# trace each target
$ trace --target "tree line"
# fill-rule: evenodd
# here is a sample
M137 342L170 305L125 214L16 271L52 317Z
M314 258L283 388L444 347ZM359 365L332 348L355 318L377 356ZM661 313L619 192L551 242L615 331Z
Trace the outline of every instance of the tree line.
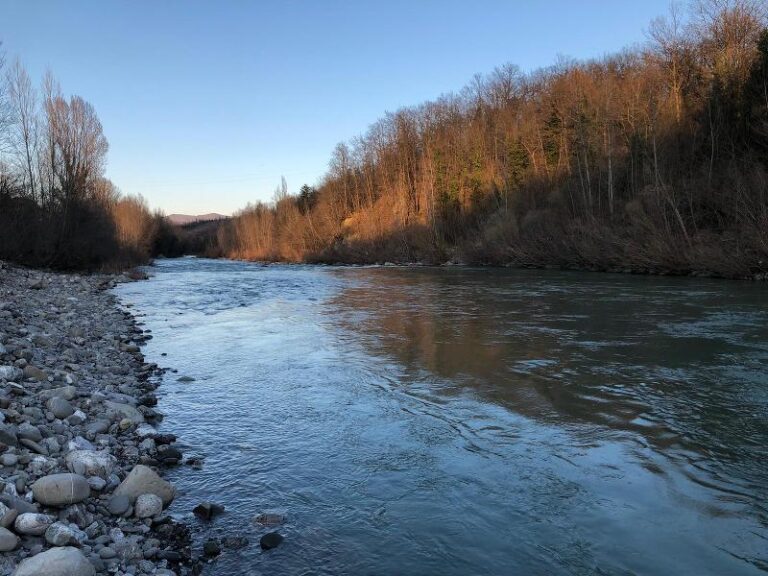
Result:
M768 39L765 1L759 0L701 0L683 14L677 9L650 24L647 44L589 62L561 59L551 67L524 74L515 65L504 65L485 76L476 76L461 92L386 114L362 135L334 149L327 174L315 188L304 186L298 195L289 195L284 180L272 201L248 206L218 230L218 249L227 257L261 260L345 262L408 261L438 262L459 261L499 265L550 266L673 273L707 272L730 277L749 276L768 271Z
M19 60L8 62L4 52L0 51L0 258L30 265L64 269L117 269L147 261L164 225L162 215L152 213L142 197L121 195L117 187L104 175L108 144L94 107L79 95L65 96L52 74L46 74L38 89Z

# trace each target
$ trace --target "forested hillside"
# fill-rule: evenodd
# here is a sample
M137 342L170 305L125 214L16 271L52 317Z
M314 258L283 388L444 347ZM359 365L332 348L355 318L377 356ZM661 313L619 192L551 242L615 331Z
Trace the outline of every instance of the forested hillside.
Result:
M299 195L289 195L283 182L272 203L248 206L218 232L220 248L229 257L261 260L370 262L387 261L460 262L627 270L666 273L710 273L732 277L751 277L768 271L768 38L765 2L748 0L710 0L693 5L689 14L675 12L650 24L647 45L592 61L560 61L546 69L524 74L514 65L501 66L486 76L476 76L461 92L385 115L361 136L335 148L327 175L316 188L305 186Z

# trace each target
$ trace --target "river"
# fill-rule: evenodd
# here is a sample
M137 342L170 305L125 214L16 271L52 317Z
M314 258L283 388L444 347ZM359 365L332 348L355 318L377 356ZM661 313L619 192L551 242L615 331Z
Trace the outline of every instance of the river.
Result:
M164 376L159 407L167 415L160 429L177 432L187 454L205 458L202 470L180 465L167 475L181 491L170 510L196 524L198 539L244 533L251 545L227 551L205 569L208 575L575 575L747 575L768 573L768 287L728 281L502 269L282 266L189 258L157 261L149 281L121 285L116 292L154 335L144 349L147 360L179 371ZM275 550L261 552L257 541L267 530L251 520L263 511L285 513L288 522L278 528L286 540ZM222 503L228 511L210 524L197 524L189 512L202 499Z

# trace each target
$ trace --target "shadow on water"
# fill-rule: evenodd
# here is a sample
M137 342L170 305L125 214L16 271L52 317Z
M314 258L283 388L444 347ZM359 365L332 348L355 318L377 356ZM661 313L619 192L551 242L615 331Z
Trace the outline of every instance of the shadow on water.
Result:
M143 313L155 336L146 349L148 359L173 366L199 379L191 386L166 378L162 403L168 429L179 431L191 451L207 457L203 471L176 470L171 474L183 493L173 507L183 512L203 498L223 502L230 511L214 526L200 526L200 537L244 531L254 542L249 548L222 556L206 570L211 574L758 574L768 570L768 370L768 301L764 286L726 282L508 270L291 267L192 260L161 261L152 280L120 288L120 296ZM249 519L268 507L286 512L285 545L265 555L256 549L260 531Z

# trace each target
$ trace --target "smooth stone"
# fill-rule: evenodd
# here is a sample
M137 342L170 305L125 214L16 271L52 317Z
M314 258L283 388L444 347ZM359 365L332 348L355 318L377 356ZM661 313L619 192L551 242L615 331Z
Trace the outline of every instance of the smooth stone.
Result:
M105 400L104 405L108 412L122 416L123 419L127 419L137 424L144 423L144 417L135 407L129 404L121 403Z
M127 495L114 495L109 501L107 507L108 511L113 515L117 516L121 516L127 512L130 506L130 500Z
M8 425L0 425L0 443L9 446L17 446L18 444L17 430L14 426Z
M8 506L4 503L0 503L0 527L9 528L13 523L18 515L18 511Z
M126 478L121 483L114 492L115 496L123 495L127 496L132 504L141 494L154 494L160 497L164 506L168 505L176 495L176 491L172 484L164 480L148 466L139 464L134 467Z
M19 542L19 538L9 530L4 527L0 527L0 552L8 552L14 550L18 546Z
M23 372L18 368L14 366L0 366L0 379L4 379L10 381L21 380L23 377Z
M40 442L42 439L42 434L38 427L26 422L24 422L19 426L18 431L18 438L30 440L36 442Z
M95 569L85 556L75 547L57 547L40 553L25 560L18 566L12 576L95 576Z
M160 497L154 494L142 494L136 499L135 506L135 516L141 519L153 517L161 513L163 509L163 502Z
M47 529L54 521L53 517L43 514L30 512L19 514L14 523L14 530L20 534L39 536L43 535Z
M89 485L91 489L99 492L103 490L107 484L106 480L98 476L91 476L87 478L87 480Z
M15 466L18 462L18 457L16 454L4 453L0 458L0 462L4 466Z
M103 559L109 559L113 558L117 556L117 552L112 548L108 547L103 547L99 552L99 557Z
M96 420L88 425L86 428L87 432L94 435L98 434L102 434L107 433L109 429L111 424L109 420Z
M42 391L37 396L46 401L55 397L67 400L72 400L77 397L77 389L73 386L65 386Z
M65 419L74 414L74 409L70 403L70 402L65 399L57 397L53 397L45 404L57 419Z
M67 467L71 471L86 476L98 476L102 478L107 479L117 465L117 459L106 451L74 450L67 454L65 458Z
M270 532L261 537L260 542L261 548L265 550L269 550L277 547L284 539L283 536L276 532Z
M88 498L90 494L90 488L85 477L78 474L66 473L52 474L38 479L31 487L32 493L36 501L48 506L64 506L80 502Z
M23 370L23 374L25 378L31 378L38 381L46 381L48 377L47 373L39 368L31 365L27 365Z

